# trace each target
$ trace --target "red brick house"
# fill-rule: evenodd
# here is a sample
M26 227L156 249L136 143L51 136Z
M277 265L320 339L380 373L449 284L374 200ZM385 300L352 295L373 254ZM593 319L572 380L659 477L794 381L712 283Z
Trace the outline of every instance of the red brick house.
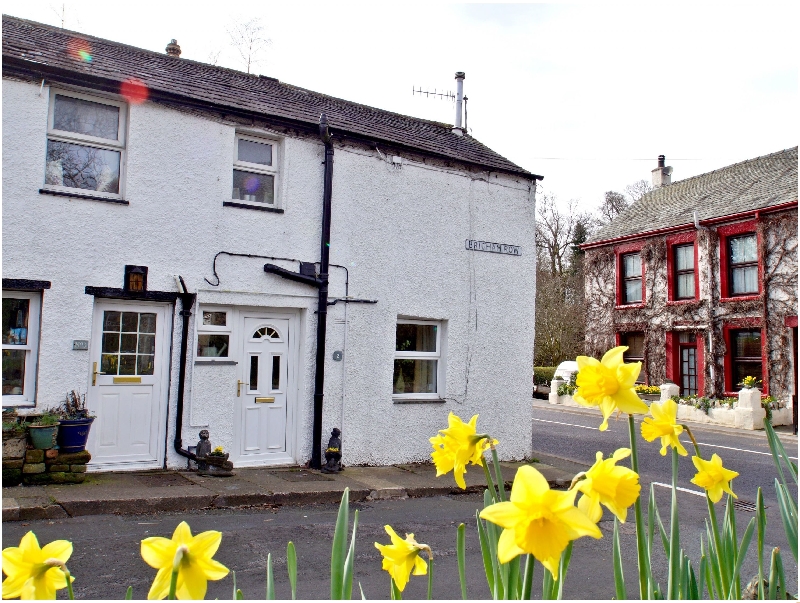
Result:
M673 183L662 155L653 175L654 188L581 246L585 254L587 317L587 354L597 356L613 345L629 345L628 358L644 362L640 381L658 386L666 380L679 384L682 395L695 394L720 397L733 394L744 377L751 375L763 381L762 392L788 401L796 394L798 266L797 261L798 224L797 219L798 151L795 147Z

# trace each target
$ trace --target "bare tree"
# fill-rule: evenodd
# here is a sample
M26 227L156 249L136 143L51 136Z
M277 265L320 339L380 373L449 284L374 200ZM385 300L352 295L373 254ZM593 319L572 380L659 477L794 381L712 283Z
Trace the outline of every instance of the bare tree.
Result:
M558 209L556 196L544 193L538 203L536 227L536 246L540 261L547 261L550 273L562 275L568 266L570 251L575 229L579 216L576 211L578 201L570 200L564 213Z
M625 193L632 203L636 203L639 199L647 193L653 190L653 186L643 179L628 185L625 189Z
M629 206L629 200L622 194L615 191L606 191L603 201L598 208L601 219L605 224L609 223L618 215Z
M264 29L259 18L253 18L248 21L236 23L231 26L228 31L232 44L239 54L245 66L247 73L250 73L252 68L261 62L261 53L265 48L271 44L271 40L265 37Z
M218 65L219 60L222 50L217 50L215 51L211 51L208 53L207 60L209 64L214 66Z

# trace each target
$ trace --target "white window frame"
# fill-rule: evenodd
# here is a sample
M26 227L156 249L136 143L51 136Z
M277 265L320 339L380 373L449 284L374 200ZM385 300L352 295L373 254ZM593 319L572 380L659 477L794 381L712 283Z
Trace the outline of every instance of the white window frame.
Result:
M233 360L232 351L234 348L234 336L232 324L234 319L232 308L201 305L197 311L198 320L196 320L194 353L196 362L201 362L228 361ZM213 335L215 334L224 335L229 335L228 344L227 356L202 356L198 355L199 349L199 335ZM204 312L222 312L226 313L226 326L208 325L204 325L202 316Z
M4 290L2 295L3 299L9 298L14 299L30 299L28 321L27 345L12 345L2 344L2 350L26 350L25 361L25 375L23 385L24 394L20 395L14 395L10 394L2 396L2 406L36 406L36 380L38 364L38 355L40 334L41 292L31 292L11 290Z
M280 169L281 149L280 141L274 138L266 136L260 136L237 132L234 139L233 152L233 163L231 171L230 202L261 208L279 208ZM233 184L233 170L273 176L274 180L273 199L273 204L261 203L232 198ZM261 144L268 144L272 146L272 165L268 166L261 164L247 162L238 160L238 146L239 140L245 140Z
M401 401L408 400L440 400L444 398L444 366L442 350L443 340L442 335L444 328L444 321L413 319L398 317L395 327L394 340L394 353L392 361L392 367L395 360L402 359L437 360L436 383L437 391L433 393L408 393L404 394L392 393L393 400ZM396 351L396 334L397 326L403 324L436 325L436 352L411 351Z
M65 90L51 88L47 122L47 140L74 144L119 152L120 156L119 189L118 193L113 193L49 184L45 183L42 189L118 199L123 198L123 192L126 158L125 153L128 116L127 115L127 103L103 97ZM56 95L70 97L119 108L118 140L106 139L68 131L53 129L55 101ZM45 181L47 167L45 159Z

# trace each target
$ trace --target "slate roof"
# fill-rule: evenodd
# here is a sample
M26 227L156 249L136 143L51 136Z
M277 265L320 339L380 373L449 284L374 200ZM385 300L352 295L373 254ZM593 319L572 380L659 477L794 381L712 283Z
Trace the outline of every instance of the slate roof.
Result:
M723 168L660 187L646 194L588 240L587 245L631 235L641 234L660 229L694 223L693 211L697 211L700 221L769 207L798 200L798 147L789 149L737 163Z
M252 112L316 128L321 112L326 114L333 132L347 132L368 140L380 141L495 170L541 179L496 153L469 135L459 136L451 132L451 125L416 118L374 108L296 87L268 77L253 75L154 52L14 17L2 15L2 48L4 72L21 68L39 74L69 74L116 85L131 77L140 79L155 96L159 93L197 103ZM76 52L81 42L88 43L91 62L81 61Z

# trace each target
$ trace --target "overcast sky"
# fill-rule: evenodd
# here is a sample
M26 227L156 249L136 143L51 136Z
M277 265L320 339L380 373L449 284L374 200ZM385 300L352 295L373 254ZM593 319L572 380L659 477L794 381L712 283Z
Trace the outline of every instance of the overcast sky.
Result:
M638 179L648 179L660 153L674 169L674 181L798 144L798 2L700 3L663 2L568 4L512 4L374 3L366 4L279 2L112 2L31 0L4 4L4 13L60 26L63 6L66 28L160 52L175 37L185 58L206 62L217 52L219 65L243 69L227 31L235 23L259 17L271 42L253 71L320 92L380 108L424 118L454 123L454 103L412 95L412 87L455 91L454 72L465 71L469 129L477 139L524 168L544 176L543 187L562 201L578 199L582 209L594 209L607 190L621 190Z

